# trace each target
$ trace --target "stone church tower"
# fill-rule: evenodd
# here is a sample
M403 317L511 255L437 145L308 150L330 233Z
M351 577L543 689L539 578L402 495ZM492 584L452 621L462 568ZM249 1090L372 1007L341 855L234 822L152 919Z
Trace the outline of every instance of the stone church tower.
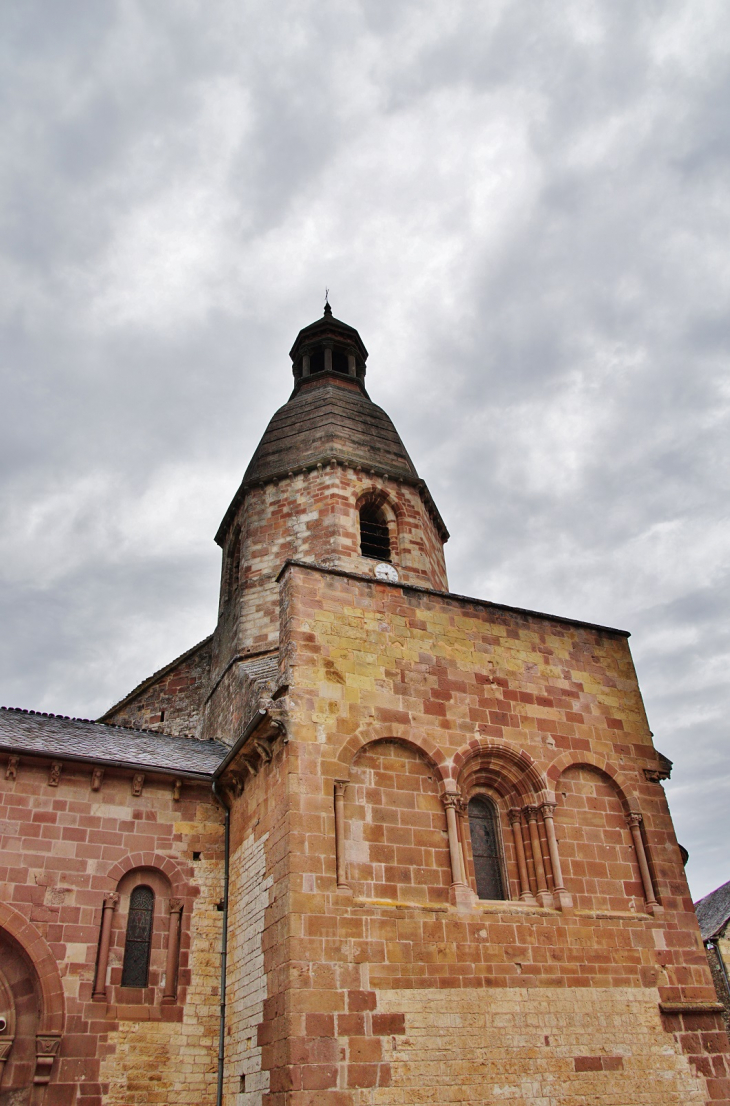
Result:
M682 1106L730 1103L727 1044L662 786L671 766L652 744L625 632L449 593L442 547L449 534L392 423L365 391L367 351L357 331L333 318L328 305L323 318L301 331L291 350L295 389L268 426L216 535L223 554L218 620L214 634L144 682L96 723L8 709L0 712L0 749L4 750L2 901L0 905L1 1106L132 1106L137 1103L261 1106L382 1106L508 1103L553 1106Z

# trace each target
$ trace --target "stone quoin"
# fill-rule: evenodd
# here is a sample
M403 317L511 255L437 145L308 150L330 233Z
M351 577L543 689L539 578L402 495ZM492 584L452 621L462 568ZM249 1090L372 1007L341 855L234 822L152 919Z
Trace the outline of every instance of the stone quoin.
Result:
M2 768L0 946L0 1106L215 1106L421 1106L504 1102L545 1106L716 1106L729 1103L728 1042L661 783L672 766L653 746L625 632L449 593L443 548L449 533L388 415L372 402L365 387L367 351L357 331L334 318L328 303L323 317L300 332L291 351L295 387L287 403L273 416L215 537L223 552L219 606L214 634L147 679L96 722L12 709L0 710Z

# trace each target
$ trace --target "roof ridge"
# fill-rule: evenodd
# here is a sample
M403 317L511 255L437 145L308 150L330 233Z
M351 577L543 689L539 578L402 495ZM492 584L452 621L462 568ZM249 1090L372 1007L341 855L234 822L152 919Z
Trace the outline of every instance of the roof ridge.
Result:
M11 707L0 705L0 711L14 712L60 720L67 720L73 722L98 726L135 733L152 735L158 737L162 736L175 739L191 740L206 744L210 742L216 743L214 738L200 738L193 734L174 734L163 731L131 726L85 718L57 714L50 712L38 711L28 708Z

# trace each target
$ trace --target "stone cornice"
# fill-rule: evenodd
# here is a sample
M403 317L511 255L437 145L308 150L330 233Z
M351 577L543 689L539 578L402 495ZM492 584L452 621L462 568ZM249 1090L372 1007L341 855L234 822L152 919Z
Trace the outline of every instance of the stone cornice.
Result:
M329 575L352 579L373 586L383 586L435 597L441 600L499 611L503 611L527 617L588 629L602 634L606 633L627 638L631 636L629 631L603 625L508 605L486 600L400 582L393 583L350 571L297 560L289 559L283 565L276 578L278 583L290 566Z

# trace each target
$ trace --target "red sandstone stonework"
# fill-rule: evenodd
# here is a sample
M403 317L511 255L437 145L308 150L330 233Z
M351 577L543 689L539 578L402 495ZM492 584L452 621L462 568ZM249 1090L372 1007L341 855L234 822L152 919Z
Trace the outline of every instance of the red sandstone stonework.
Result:
M119 752L125 730L94 729L105 750L58 744L45 757L10 714L0 720L6 758L1 813L0 999L8 1013L0 1103L64 1104L215 1103L217 1094L224 815L211 790L212 779L231 815L223 1090L225 1106L408 1106L507 1102L522 1106L706 1106L730 1102L727 1037L724 1032L663 790L667 767L652 743L625 633L448 594L443 549L446 531L393 426L364 392L365 349L357 333L328 314L300 334L293 348L295 393L275 416L218 532L223 558L218 624L212 637L144 682L104 717L135 728L124 747L146 749L164 740L146 728L187 736L164 746L170 764L132 763ZM360 545L362 505L379 511L396 577L384 583ZM138 941L148 941L147 986L133 986L124 975ZM182 772L180 746L197 756L216 749L211 770ZM477 874L485 871L502 897L478 898ZM131 907L137 888L154 897L154 916ZM473 830L469 804L475 797L490 814Z

